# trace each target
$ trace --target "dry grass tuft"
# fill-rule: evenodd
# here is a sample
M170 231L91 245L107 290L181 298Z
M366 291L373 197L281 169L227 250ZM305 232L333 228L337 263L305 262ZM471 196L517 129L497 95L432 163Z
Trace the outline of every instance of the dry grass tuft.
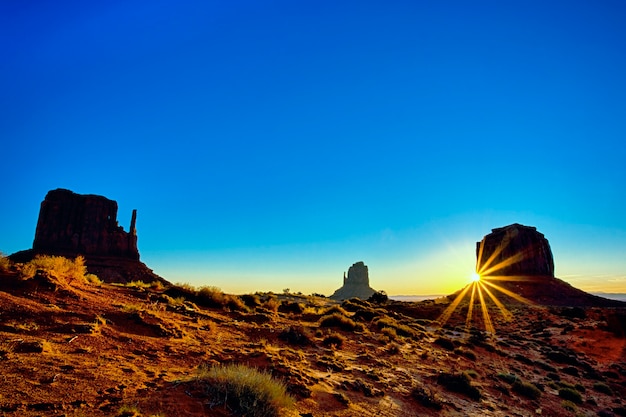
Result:
M289 408L293 406L295 400L288 395L284 384L273 379L271 375L243 365L219 365L209 367L203 366L199 368L197 382L203 387L205 392L212 402L210 406L226 406L236 415L240 416L263 417L274 417L278 416L282 408Z
M83 256L78 256L73 260L60 256L36 255L34 259L23 265L20 272L23 279L30 279L34 277L39 269L58 279L66 281L70 283L74 280L81 282L88 282L86 277L87 271Z

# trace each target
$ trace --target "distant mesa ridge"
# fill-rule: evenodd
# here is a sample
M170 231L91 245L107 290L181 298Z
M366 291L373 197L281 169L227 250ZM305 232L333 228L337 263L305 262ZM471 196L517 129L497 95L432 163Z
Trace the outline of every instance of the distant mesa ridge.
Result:
M361 261L360 261L353 264L348 270L347 278L344 271L343 286L334 292L330 297L331 299L340 300L345 300L351 298L367 299L377 292L369 286L369 276L368 267Z
M116 201L97 195L86 195L78 194L66 189L58 189L49 191L41 205L32 249L15 253L10 257L16 262L26 262L39 254L73 257L83 255L89 272L97 275L101 279L108 282L128 282L136 280L167 282L141 262L137 245L137 236L136 227L137 211L133 209L129 231L128 233L118 224L117 217L118 206Z

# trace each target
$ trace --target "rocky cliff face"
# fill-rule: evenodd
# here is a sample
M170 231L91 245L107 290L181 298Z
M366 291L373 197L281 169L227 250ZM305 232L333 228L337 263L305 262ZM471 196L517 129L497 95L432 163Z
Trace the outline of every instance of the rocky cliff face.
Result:
M69 257L84 256L88 270L106 282L155 281L168 282L156 274L139 260L139 253L137 248L136 217L136 210L133 211L129 232L124 231L117 221L117 202L98 195L81 195L65 189L58 189L48 192L41 206L32 249L12 254L11 259L16 262L27 262L37 254L56 255Z
M349 268L347 278L344 272L343 286L337 290L330 297L331 299L342 300L353 298L367 299L373 295L376 291L369 286L369 279L368 268L362 261L354 264Z
M492 233L485 236L477 245L476 251L477 257L477 271L484 276L533 276L554 277L554 265L552 253L547 239L533 227L515 224L500 228L492 229Z
M92 195L81 195L63 189L49 191L41 205L33 247L34 251L63 254L76 254L120 257L138 260L137 237L135 227L136 211L133 212L133 219L128 233L117 223L117 203L102 196Z

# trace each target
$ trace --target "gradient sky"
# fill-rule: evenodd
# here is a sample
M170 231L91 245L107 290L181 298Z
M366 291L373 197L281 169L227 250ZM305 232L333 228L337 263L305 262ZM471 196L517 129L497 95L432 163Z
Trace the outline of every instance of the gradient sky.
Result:
M443 294L465 286L475 264L475 243L492 229L516 222L537 227L552 244L557 276L587 291L626 292L626 4L622 1L263 1L40 1L0 2L0 251L10 253L31 247L40 203L49 189L66 188L79 193L103 195L119 202L119 220L127 231L131 212L136 207L141 260L170 281L216 286L233 293L273 290L331 293L342 284L342 275L354 261L369 265L371 286L395 294Z

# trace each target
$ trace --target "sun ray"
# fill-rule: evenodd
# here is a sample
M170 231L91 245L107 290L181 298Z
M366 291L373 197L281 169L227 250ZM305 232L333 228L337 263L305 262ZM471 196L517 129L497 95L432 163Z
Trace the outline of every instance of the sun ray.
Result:
M517 294L513 293L513 292L493 283L486 281L482 281L483 283L488 285L500 292L513 298L516 300L529 305L535 305L535 303Z
M500 300L498 300L496 296L481 282L480 285L482 290L486 292L486 293L489 297L496 305L500 310L503 316L505 321L511 321L513 317L512 313L508 310Z
M479 252L477 256L477 262L476 269L475 267L476 272L480 274L480 268L481 270L483 264L482 262L482 258L484 250L484 241L481 241L479 244Z
M532 277L521 275L510 276L498 275L489 275L491 276L483 277L482 280L491 281L500 281L521 282L526 282L531 281L534 279Z
M482 241L481 242L481 255L479 258L479 268L477 268L478 272L480 275L484 275L485 273L484 271L491 266L491 265L495 259L503 250L506 246L504 243L498 246L495 251L491 254L487 261L483 263L482 260L482 251L484 247L484 245Z
M469 331L472 326L472 320L475 297L477 285L478 282L473 282L472 285L472 292L470 298L470 302L469 302L467 315L466 322L466 332L470 332Z
M444 311L436 321L442 326L448 321L454 312L469 290L471 285L467 285L462 291L455 299Z
M495 336L495 329L490 318L487 306L484 299L481 288L479 286L478 290L478 294L481 306L482 313L486 331L491 334Z
M519 262L525 258L525 252L518 252L513 256L506 259L489 268L485 270L480 272L480 276L488 276L492 273Z

